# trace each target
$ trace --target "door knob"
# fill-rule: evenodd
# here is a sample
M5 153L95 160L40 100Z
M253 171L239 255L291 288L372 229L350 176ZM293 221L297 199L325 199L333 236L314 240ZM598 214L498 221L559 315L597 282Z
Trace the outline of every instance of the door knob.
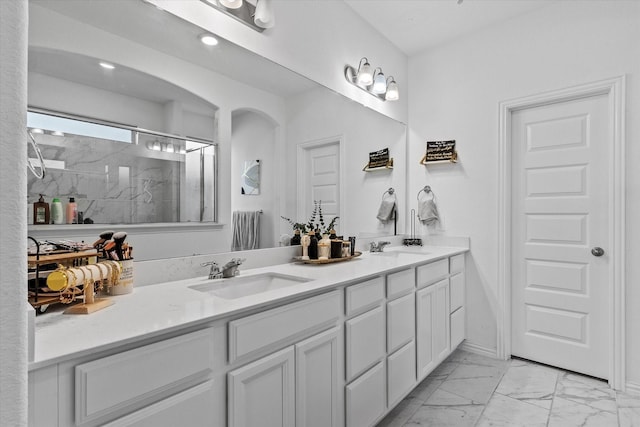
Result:
M600 257L604 255L605 251L600 247L596 247L592 248L591 252L593 256Z

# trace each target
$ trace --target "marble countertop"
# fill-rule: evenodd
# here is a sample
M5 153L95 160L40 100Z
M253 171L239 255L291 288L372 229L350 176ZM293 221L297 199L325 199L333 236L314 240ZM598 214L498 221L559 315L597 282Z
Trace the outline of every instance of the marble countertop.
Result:
M388 272L432 261L468 251L465 247L424 246L419 248L395 247L386 248L385 252L402 252L396 256L365 252L361 256L345 262L319 265L296 263L281 264L241 271L240 278L269 273L276 273L309 279L309 281L235 299L224 299L189 287L209 282L207 276L134 288L131 294L112 297L115 304L88 315L64 315L60 309L36 316L34 359L29 365L30 371L60 362L183 328L222 319L260 308L268 308Z

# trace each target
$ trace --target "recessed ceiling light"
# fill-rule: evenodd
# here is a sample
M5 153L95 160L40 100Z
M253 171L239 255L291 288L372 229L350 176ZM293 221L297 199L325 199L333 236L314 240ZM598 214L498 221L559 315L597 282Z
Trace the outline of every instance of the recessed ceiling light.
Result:
M201 42L209 46L214 46L218 44L218 41L213 35L209 34L201 34L200 37Z
M51 135L56 136L64 136L66 135L62 132L60 131L53 131L52 130Z
M109 63L101 61L99 64L103 68L111 70L115 68L115 66Z
M44 134L44 131L42 129L36 128L32 128L31 131L33 133L40 134Z

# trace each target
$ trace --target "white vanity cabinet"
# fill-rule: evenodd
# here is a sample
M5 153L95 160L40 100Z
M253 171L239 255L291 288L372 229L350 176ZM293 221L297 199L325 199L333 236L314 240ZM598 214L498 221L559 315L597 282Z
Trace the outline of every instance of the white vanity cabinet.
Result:
M213 417L211 402L212 396L213 336L211 328L207 328L125 351L92 359L87 357L34 371L29 374L29 397L30 403L29 426L95 426L99 425L122 426L175 426L176 422L200 425Z
M415 341L416 324L415 281L415 268L410 268L387 275L387 390L388 406L392 407L408 393L416 385L416 364Z
M416 294L416 309L417 323L416 332L418 381L422 380L443 360L450 354L450 318L449 289L449 259L443 259L435 262L417 267L417 279L416 284L419 289Z
M452 352L464 339L466 331L465 328L466 321L465 296L465 254L460 254L450 258L450 269L451 273L450 280L450 320L451 324L450 339Z
M338 386L339 374L342 370L342 328L336 326L342 310L341 294L339 290L262 312L229 322L229 362L250 359L254 355L275 351L230 371L227 376L228 427L288 427L298 426L337 427L342 425L342 392Z

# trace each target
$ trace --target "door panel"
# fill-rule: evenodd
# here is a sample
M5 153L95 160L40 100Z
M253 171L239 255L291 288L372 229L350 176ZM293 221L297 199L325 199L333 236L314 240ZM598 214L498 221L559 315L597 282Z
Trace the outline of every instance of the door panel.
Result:
M511 138L512 142L512 354L522 357L604 378L608 376L608 256L593 257L591 247L608 245L608 142L610 138L607 97L602 95L515 111L512 116Z
M329 219L335 216L339 216L339 204L340 196L339 192L340 182L340 166L339 143L335 142L305 149L305 181L308 185L304 190L305 195L304 200L303 218L307 218L310 216L314 200L321 200L323 215Z

